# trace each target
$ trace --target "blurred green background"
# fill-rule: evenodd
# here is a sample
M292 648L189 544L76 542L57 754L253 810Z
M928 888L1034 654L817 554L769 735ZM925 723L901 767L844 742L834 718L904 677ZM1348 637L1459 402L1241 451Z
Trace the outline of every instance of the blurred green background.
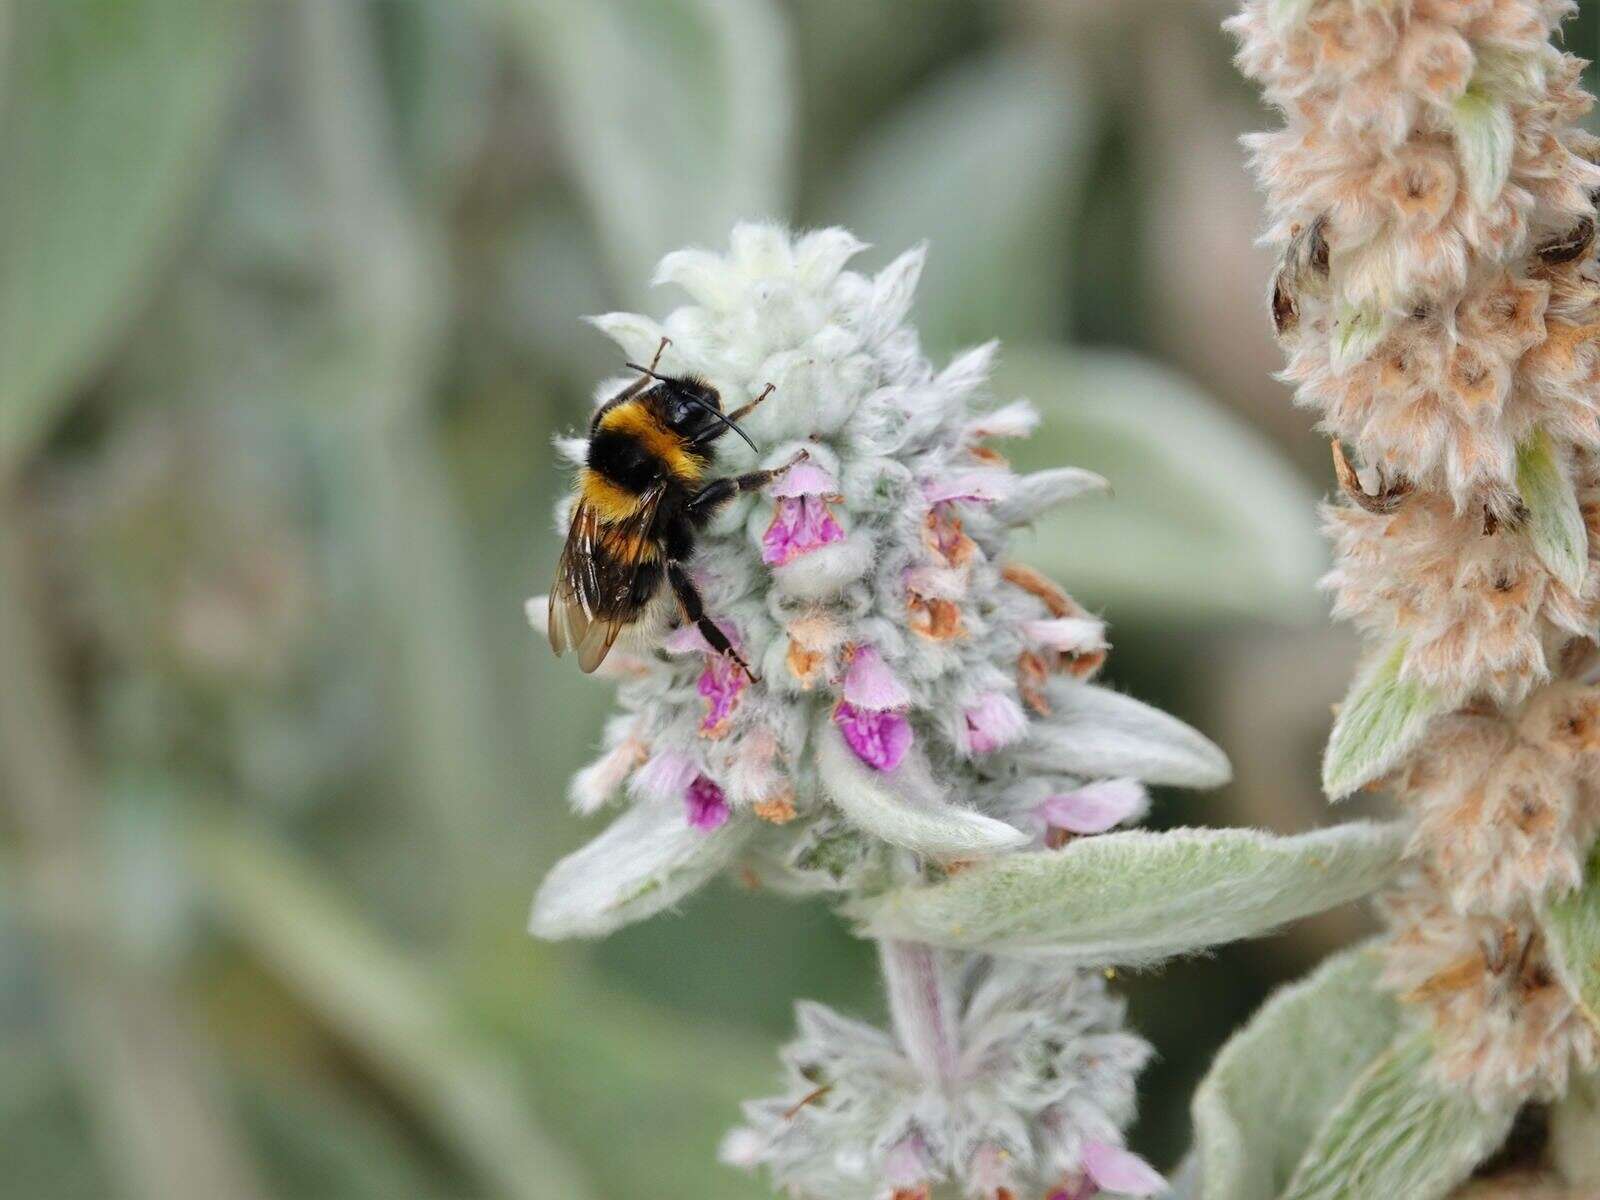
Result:
M0 1196L36 1200L755 1197L765 1188L713 1161L740 1098L767 1091L797 996L878 1014L872 957L827 911L719 887L670 917L590 947L534 945L521 930L536 880L594 829L565 810L564 780L596 744L608 688L555 661L523 621L523 597L545 590L557 549L551 433L578 423L616 354L579 316L676 302L644 286L660 253L690 241L718 247L740 216L845 224L875 244L869 268L925 237L933 250L915 315L934 356L994 335L1007 341L997 392L1030 395L1047 417L1020 465L1075 463L1109 474L1117 493L1043 523L1019 550L1112 621L1112 681L1195 722L1233 755L1238 781L1223 794L1158 796L1155 821L1303 828L1332 820L1316 791L1315 757L1351 666L1352 638L1328 627L1313 584L1324 562L1312 506L1328 484L1325 446L1288 402L1262 301L1269 265L1237 135L1269 120L1231 69L1221 4L1196 0L0 0ZM1269 989L1363 928L1355 911L1127 982L1135 1022L1159 1047L1134 1143L1165 1165L1183 1148L1189 1090L1215 1047ZM1594 56L1600 15L1588 0L1567 43Z

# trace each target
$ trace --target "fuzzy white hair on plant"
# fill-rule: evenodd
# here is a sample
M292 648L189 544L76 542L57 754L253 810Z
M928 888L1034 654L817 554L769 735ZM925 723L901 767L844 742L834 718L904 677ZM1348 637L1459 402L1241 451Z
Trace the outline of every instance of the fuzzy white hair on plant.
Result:
M552 871L534 908L533 931L547 937L596 935L666 908L733 863L784 891L846 891L888 873L903 852L949 861L1038 845L1048 832L1037 812L1017 808L1019 779L1036 791L1035 806L1111 777L1211 787L1227 778L1227 761L1210 743L1161 713L1109 692L1103 705L1051 701L1056 684L1091 674L1105 654L1104 625L1053 584L1005 559L1010 531L1105 481L1085 470L1015 474L990 442L1029 434L1038 418L1026 400L995 405L985 387L997 346L978 346L936 369L907 321L925 250L913 248L870 277L845 268L865 246L839 228L794 236L770 224L736 228L729 254L682 250L664 258L656 282L681 286L693 300L660 320L619 312L592 319L632 359L649 359L667 337L660 370L701 376L729 396L776 389L743 423L771 467L806 449L807 461L717 515L691 564L711 615L757 670L759 685L712 652L691 626L607 665L623 712L606 725L604 754L573 782L572 801L584 814L626 800L631 806L606 834ZM758 465L750 449L730 438L718 467L732 472ZM567 460L582 462L582 442L561 442ZM597 403L619 389L613 379L598 388Z

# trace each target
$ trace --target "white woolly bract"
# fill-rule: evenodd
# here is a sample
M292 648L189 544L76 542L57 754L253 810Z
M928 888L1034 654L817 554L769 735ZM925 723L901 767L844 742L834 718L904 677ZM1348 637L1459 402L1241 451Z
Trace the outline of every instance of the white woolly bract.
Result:
M1124 1005L1093 972L1066 973L1023 963L975 962L962 983L954 1076L943 1084L931 1080L889 1035L812 1003L798 1006L799 1037L782 1051L786 1087L778 1096L745 1104L745 1124L724 1142L724 1158L742 1167L767 1169L774 1184L798 1200L883 1200L894 1190L943 1183L952 1194L992 1197L1000 1187L1019 1195L1044 1195L1079 1178L1086 1142L1118 1146L1135 1109L1135 1078L1152 1053L1146 1042L1122 1029Z

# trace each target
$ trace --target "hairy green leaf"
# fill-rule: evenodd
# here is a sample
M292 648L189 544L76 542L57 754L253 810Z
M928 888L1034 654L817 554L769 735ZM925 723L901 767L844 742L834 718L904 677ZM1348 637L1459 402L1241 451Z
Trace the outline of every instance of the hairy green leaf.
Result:
M1600 849L1590 859L1582 887L1547 904L1542 916L1542 925L1550 946L1554 965L1568 991L1575 997L1588 1020L1600 1031Z
M1069 57L1008 53L993 53L964 63L927 85L865 137L843 169L836 189L822 200L822 214L869 241L891 245L904 240L907 229L928 240L935 250L917 292L918 327L927 345L949 349L991 338L1045 337L1060 328L1068 298L1067 237L1092 141L1093 97Z
M1060 850L1018 853L975 864L938 884L903 888L855 902L848 910L866 935L924 941L945 947L1060 959L1087 965L1141 965L1275 929L1282 924L1365 896L1389 879L1399 862L1404 836L1400 826L1355 823L1288 838L1238 829L1121 832L1079 839Z
M1220 1052L1193 1099L1195 1196L1199 1200L1273 1200L1281 1194L1320 1127L1357 1077L1393 1041L1400 1015L1392 995L1376 988L1380 961L1370 948L1359 947L1327 960L1309 978L1278 990Z
M1221 786L1231 778L1231 764L1217 745L1177 718L1108 688L1063 678L1052 682L1048 690L1050 714L1035 724L1027 744L1016 751L1020 764L1037 771L1074 774L1089 777L1126 777L1150 783L1203 788Z
M753 818L735 818L714 831L704 831L689 825L681 805L642 803L633 805L600 835L556 864L539 887L530 919L530 931L541 938L598 937L663 911L699 888L730 863L753 831Z
M1357 676L1340 708L1323 760L1323 786L1330 799L1339 800L1392 770L1420 739L1430 719L1444 707L1444 698L1435 691L1399 677L1407 646L1403 639L1370 660Z
M1506 1136L1514 1115L1514 1105L1483 1111L1463 1088L1445 1086L1433 1074L1431 1041L1424 1032L1405 1032L1360 1076L1318 1133L1283 1196L1285 1200L1439 1200L1450 1193Z
M1582 589L1588 569L1588 532L1581 512L1575 487L1559 458L1555 443L1547 432L1539 429L1517 447L1517 487L1528 514L1526 530L1534 549L1551 574L1575 594Z
M1363 306L1343 305L1337 310L1330 348L1330 364L1335 371L1344 371L1362 362L1374 352L1388 332L1388 323L1382 311L1375 305Z
M1451 125L1467 180L1470 198L1478 208L1485 209L1495 202L1508 179L1514 146L1515 130L1509 106L1506 102L1492 98L1475 85L1457 100L1451 112Z
M19 8L8 54L0 129L0 382L0 474L14 465L47 433L60 408L130 317L144 287L167 250L227 113L227 96L241 75L234 67L245 0L130 0L116 4L33 4Z
M1125 353L1007 344L1000 358L992 389L998 396L1029 396L1043 418L1036 436L1005 449L1023 470L1040 470L1071 462L1109 479L1114 495L1084 497L1042 516L1016 551L1022 559L1070 583L1076 597L1095 608L1106 607L1121 621L1223 620L1240 617L1280 621L1317 618L1315 582L1326 567L1326 551L1314 518L1316 495L1270 442L1185 378L1153 362Z
M522 46L542 79L553 105L568 164L600 229L615 282L625 295L634 296L664 253L686 244L722 245L737 220L787 216L790 206L794 91L788 25L774 0L730 4L709 0L665 0L647 5L628 0L501 0Z
M1554 1104L1551 1111L1549 1161L1563 1179L1576 1188L1587 1187L1600 1190L1600 1074L1574 1071L1566 1095Z
M220 822L194 831L189 845L196 873L214 910L229 931L249 946L302 1002L420 1114L472 1166L496 1195L523 1200L541 1200L552 1195L580 1198L595 1194L563 1151L543 1134L516 1082L494 1055L463 1031L461 1017L435 989L429 976L392 950L287 850L244 828Z

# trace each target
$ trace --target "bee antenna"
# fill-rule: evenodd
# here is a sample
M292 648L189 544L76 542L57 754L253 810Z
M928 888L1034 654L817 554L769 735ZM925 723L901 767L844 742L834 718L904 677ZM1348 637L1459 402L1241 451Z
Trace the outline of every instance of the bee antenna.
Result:
M663 376L652 369L633 362L625 362L624 366L638 371L645 375L663 382L672 382L671 377Z
M750 446L753 452L760 454L759 448L738 424L730 419L719 410L696 397L692 395L685 397L713 416L727 428L735 433Z

